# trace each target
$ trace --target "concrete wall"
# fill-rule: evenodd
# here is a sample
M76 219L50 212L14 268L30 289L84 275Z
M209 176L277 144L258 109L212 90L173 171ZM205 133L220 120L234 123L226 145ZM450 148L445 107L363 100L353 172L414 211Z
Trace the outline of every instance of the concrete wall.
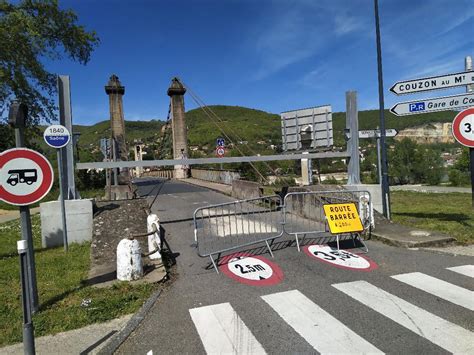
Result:
M91 240L93 231L93 209L92 200L88 199L81 200L65 200L66 216L66 220L68 235L68 245L72 243L79 243ZM63 232L60 205L60 201L51 201L40 204L41 224L42 246L48 248L63 245Z
M347 190L356 191L369 191L369 192L371 196L373 208L379 213L383 213L382 199L381 186L378 184L359 184L355 185L344 185L344 186Z
M149 171L145 171L142 173L142 177L156 177L167 178L171 179L174 178L174 174L175 170L153 170Z
M261 188L259 183L249 181L241 180L232 180L232 197L239 199L247 199L258 198L263 195L263 189Z
M191 177L202 180L231 185L234 180L239 180L241 175L237 172L218 170L196 169L191 169Z

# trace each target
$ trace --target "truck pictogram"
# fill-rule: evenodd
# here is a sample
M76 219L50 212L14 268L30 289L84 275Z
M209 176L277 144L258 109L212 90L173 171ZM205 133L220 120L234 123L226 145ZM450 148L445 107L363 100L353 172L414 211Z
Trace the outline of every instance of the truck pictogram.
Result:
M27 183L25 184L30 185L35 182L36 182L38 178L37 175L37 170L35 169L20 169L16 170L9 170L8 173L10 175L7 180L7 183L13 186L17 185L19 183Z

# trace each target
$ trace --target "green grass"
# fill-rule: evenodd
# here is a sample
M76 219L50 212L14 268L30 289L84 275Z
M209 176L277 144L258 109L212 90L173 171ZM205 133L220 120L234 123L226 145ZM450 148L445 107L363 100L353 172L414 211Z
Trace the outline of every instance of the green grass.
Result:
M399 191L393 191L391 197L392 219L396 222L406 225L423 229L442 232L457 239L460 244L474 244L474 210L472 206L472 201L471 194L451 193L442 194L440 193L423 193Z
M40 311L33 316L36 337L74 329L94 323L106 321L136 311L150 295L156 286L147 284L132 286L126 283L120 283L111 288L101 289L85 286L83 282L87 277L90 259L90 247L88 243L71 245L67 255L62 248L41 249L40 221L39 216L34 216L32 220L34 240L38 289L39 293ZM22 341L22 325L21 292L19 276L19 260L16 248L16 242L20 237L20 229L18 220L0 224L0 234L1 238L0 251L0 347ZM80 306L84 299L91 299L91 304L87 307Z

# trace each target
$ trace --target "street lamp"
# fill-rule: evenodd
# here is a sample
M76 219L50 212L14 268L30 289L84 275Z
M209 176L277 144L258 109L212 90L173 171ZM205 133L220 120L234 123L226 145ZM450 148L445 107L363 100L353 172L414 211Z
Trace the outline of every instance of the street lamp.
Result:
M378 77L379 100L380 122L380 134L381 156L381 172L382 176L381 187L382 197L383 215L390 220L390 203L388 174L387 151L385 141L386 134L385 129L384 106L383 78L382 67L381 47L379 17L378 0L374 0L375 15L376 35L377 55Z

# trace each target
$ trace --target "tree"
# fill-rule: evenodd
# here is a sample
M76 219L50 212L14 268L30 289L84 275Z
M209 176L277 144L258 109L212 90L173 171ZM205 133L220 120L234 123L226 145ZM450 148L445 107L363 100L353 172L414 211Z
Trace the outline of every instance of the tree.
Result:
M49 121L55 117L55 108L53 95L56 91L56 75L47 71L41 61L43 59L57 60L67 57L84 65L89 61L92 51L100 42L94 30L89 32L82 26L77 24L77 16L73 11L60 9L57 0L23 0L13 4L4 0L0 0L0 115L3 119L7 116L10 101L15 98L26 104L29 111L29 120L28 125L38 125L40 118Z

